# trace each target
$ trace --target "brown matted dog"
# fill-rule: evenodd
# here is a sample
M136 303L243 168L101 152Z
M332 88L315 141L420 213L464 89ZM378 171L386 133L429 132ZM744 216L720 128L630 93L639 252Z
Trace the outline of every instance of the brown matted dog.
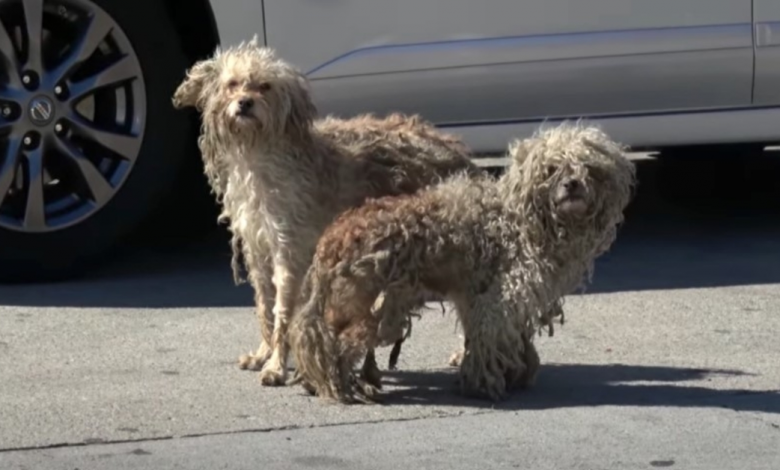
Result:
M287 330L302 279L308 267L321 232L343 210L360 205L367 197L411 193L460 170L476 176L483 172L470 160L470 151L459 138L439 132L435 127L416 116L391 115L383 119L369 115L344 120L331 117L318 119L305 76L292 66L276 56L273 50L259 46L256 38L224 50L217 49L212 57L194 64L174 94L173 101L175 107L193 106L202 113L202 131L198 141L209 182L223 208L221 220L228 222L232 235L234 277L239 281L238 260L242 257L254 290L262 341L256 353L239 358L241 368L260 370L261 383L279 386L285 382L288 351ZM369 351L367 362L374 362L373 352Z
M540 361L532 339L559 312L562 298L590 279L595 259L612 245L636 180L634 167L619 145L596 127L565 123L510 145L511 166L499 179L457 176L413 195L378 198L340 216L323 234L302 290L302 298L290 331L299 379L310 393L347 403L376 400L380 386L378 379L365 371L356 377L352 370L367 349L392 343L398 336L422 289L435 291L453 303L465 336L464 353L460 362L460 380L463 393L498 400L513 389L533 384Z

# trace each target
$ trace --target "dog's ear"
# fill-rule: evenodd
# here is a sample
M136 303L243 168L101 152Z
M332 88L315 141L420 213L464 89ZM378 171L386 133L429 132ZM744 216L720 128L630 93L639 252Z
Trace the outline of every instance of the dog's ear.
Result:
M310 127L317 114L317 110L311 98L308 81L303 74L295 73L293 84L289 87L288 94L290 101L290 108L285 125L285 132L294 134Z
M204 99L207 94L203 91L208 89L208 85L214 81L218 75L216 61L212 58L205 60L199 61L187 71L187 76L178 87L174 93L172 101L175 108L194 107L200 111L202 110Z

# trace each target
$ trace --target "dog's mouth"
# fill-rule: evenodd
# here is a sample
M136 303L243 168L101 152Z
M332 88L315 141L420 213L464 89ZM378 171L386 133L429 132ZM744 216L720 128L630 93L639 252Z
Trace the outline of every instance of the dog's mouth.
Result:
M253 113L241 112L237 112L232 115L232 125L237 132L256 131L263 128L263 122Z
M581 215L587 211L588 205L585 195L580 192L573 192L565 191L557 197L554 202L557 210L560 213L568 215Z
M587 203L584 198L575 196L570 197L566 197L557 201L556 205L559 211L568 214L573 215L580 214L584 213L587 209Z
M237 121L253 121L258 120L254 114L251 110L239 110L234 113L234 119Z

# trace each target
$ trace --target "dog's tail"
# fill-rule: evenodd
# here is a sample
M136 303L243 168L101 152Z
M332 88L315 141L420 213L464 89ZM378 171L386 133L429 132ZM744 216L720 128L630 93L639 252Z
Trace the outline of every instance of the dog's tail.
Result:
M339 365L339 352L338 341L333 332L326 323L324 318L330 277L327 270L319 269L315 261L310 267L304 279L301 295L304 302L294 317L289 332L292 349L295 358L298 378L306 388L323 398L335 399L341 401L349 401L351 388Z

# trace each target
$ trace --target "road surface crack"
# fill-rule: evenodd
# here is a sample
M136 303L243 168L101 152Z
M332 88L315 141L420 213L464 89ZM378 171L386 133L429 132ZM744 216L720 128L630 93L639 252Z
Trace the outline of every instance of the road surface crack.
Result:
M79 442L64 442L41 445L0 448L0 453L21 452L92 446L100 446L120 444L137 443L219 436L225 436L258 433L267 433L283 431L291 431L357 425L367 425L416 421L430 419L450 419L465 416L477 416L502 411L489 409L470 413L459 411L455 413L441 412L434 415L361 421L304 425L291 425L254 428L235 430L160 436L131 439L116 439L112 440L90 439Z

